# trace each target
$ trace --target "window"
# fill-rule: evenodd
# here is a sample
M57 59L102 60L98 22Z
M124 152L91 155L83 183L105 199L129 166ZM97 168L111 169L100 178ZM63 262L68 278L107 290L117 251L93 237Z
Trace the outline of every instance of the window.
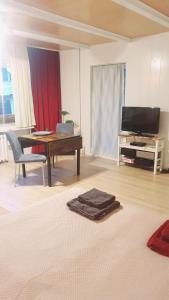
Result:
M12 87L11 74L9 70L5 67L1 67L0 70L0 123L12 123L15 121L14 110L14 103Z

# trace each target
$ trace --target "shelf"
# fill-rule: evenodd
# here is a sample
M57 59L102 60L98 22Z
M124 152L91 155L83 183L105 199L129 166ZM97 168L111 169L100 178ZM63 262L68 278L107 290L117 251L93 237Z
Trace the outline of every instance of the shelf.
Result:
M147 137L131 135L121 134L119 135L118 146L118 166L120 166L120 162L123 162L124 164L138 168L142 168L148 170L153 170L156 175L157 171L161 171L162 169L163 151L164 147L164 138L163 138L159 136L153 136ZM137 151L141 152L150 153L154 154L154 157L152 159L139 157L139 153ZM134 142L139 142L144 140L145 143L146 141L146 145L142 147L143 146L132 145L129 143ZM122 154L126 156L126 158L121 156L121 149L131 149L127 151L123 151ZM132 153L133 150L134 151L135 149L135 153ZM131 152L131 155L131 156L129 160L130 153Z
M125 165L129 166L130 167L139 168L144 170L153 171L153 166L141 166L136 164L132 164L126 163Z
M151 147L151 145L142 147L130 145L130 143L122 143L118 146L120 146L120 148L125 148L137 150L141 151L150 152L154 152L154 154L156 150L155 146L152 145ZM162 147L159 147L158 150L159 153L162 149Z
M137 158L135 162L133 164L127 163L125 163L125 165L130 166L137 168L141 168L141 169L153 171L154 167L154 161L152 160ZM157 169L160 169L160 165L159 166L158 164Z
M138 135L125 133L121 133L120 132L119 137L124 138L139 138L145 140L150 140L154 141L158 140L162 140L165 139L161 136L157 135L148 136L140 135L140 136Z

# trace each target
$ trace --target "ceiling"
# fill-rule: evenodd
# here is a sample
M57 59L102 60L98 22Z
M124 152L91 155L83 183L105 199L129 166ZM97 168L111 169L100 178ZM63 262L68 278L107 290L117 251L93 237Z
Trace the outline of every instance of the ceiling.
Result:
M169 1L167 0L143 0L142 2L148 5L154 9L167 16L168 18L169 16Z
M0 7L0 16L5 23L8 30L8 34L22 41L28 45L56 50L90 47L92 45L114 42L121 40L124 41L129 41L133 39L169 31L169 0L144 0L140 1L136 0L63 0L1 0Z

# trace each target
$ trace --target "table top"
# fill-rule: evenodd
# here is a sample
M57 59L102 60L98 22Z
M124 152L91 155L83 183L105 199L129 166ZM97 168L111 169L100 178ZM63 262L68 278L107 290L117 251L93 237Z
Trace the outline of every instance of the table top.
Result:
M44 143L48 143L52 142L57 141L68 139L73 139L78 137L82 137L80 135L76 135L61 133L52 133L52 134L44 136L36 136L32 134L20 136L20 139L26 140L37 141Z

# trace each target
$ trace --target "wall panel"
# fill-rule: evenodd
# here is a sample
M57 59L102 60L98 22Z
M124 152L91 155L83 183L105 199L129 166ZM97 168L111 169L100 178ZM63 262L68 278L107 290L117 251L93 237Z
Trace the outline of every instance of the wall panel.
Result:
M169 143L169 124L168 120L169 116L169 33L164 33L162 34L156 35L136 40L129 43L121 42L100 45L91 47L90 49L81 50L81 58L80 62L81 76L81 116L82 131L84 139L84 143L86 148L86 153L90 153L90 67L94 65L126 62L127 71L126 86L126 105L137 106L159 106L162 112L161 127L161 132L166 135L167 143ZM61 57L62 64L61 65L63 97L62 98L63 102L69 108L71 105L75 119L78 119L80 114L79 109L80 109L79 100L77 93L77 85L76 83L78 75L78 70L77 66L78 60L77 50L70 51L63 51ZM165 166L169 166L169 157L168 148L166 148L165 161ZM72 77L69 69L73 69L75 73ZM69 97L69 95L76 95L76 97Z

